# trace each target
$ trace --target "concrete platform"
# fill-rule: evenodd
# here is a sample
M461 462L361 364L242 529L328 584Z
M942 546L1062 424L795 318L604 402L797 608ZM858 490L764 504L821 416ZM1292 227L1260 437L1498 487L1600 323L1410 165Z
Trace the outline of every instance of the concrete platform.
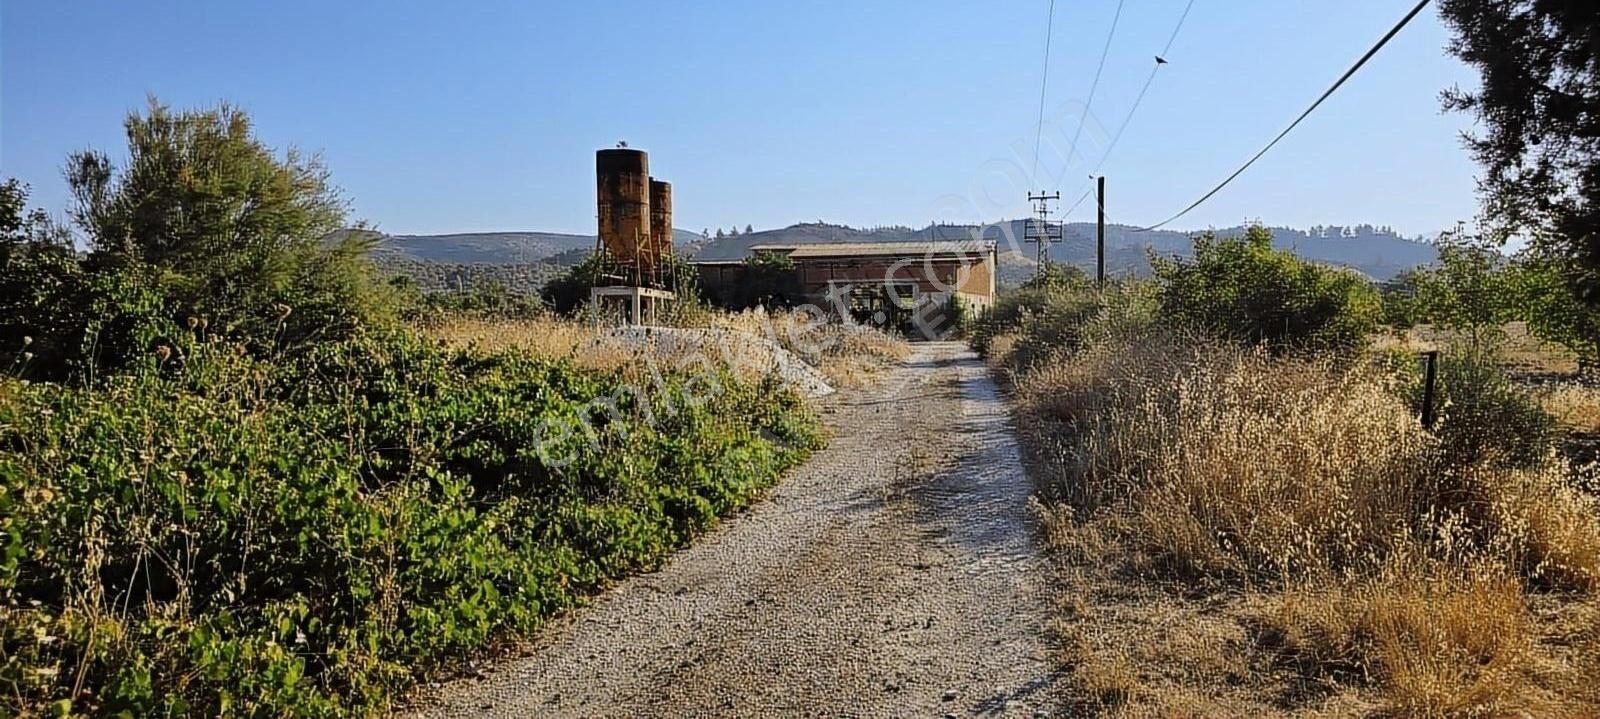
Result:
M629 286L603 286L591 288L591 302L597 310L603 308L608 304L622 304L627 312L628 324L637 325L648 323L655 323L660 305L664 302L670 303L676 300L676 294L671 291L645 287Z

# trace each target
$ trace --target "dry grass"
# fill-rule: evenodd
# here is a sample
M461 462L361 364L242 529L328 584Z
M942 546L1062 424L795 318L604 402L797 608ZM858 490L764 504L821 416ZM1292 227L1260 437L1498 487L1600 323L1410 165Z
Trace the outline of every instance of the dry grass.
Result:
M1535 632L1518 580L1493 566L1471 571L1446 566L1433 573L1425 566L1402 566L1359 581L1290 589L1284 594L1276 612L1265 618L1287 659L1321 679L1367 681L1380 686L1393 713L1408 716L1450 716L1495 715L1536 707L1544 701L1526 672L1535 653Z
M1543 620L1528 610L1533 598L1554 597L1550 617L1567 616L1584 604L1570 600L1600 588L1600 508L1568 467L1553 458L1533 470L1451 469L1432 438L1374 370L1279 358L1228 347L1147 337L1103 346L1029 370L1016 384L1031 454L1042 470L1043 492L1058 508L1047 523L1050 540L1098 596L1066 606L1116 606L1115 611L1068 612L1063 636L1105 635L1128 643L1087 653L1071 676L1087 704L1105 712L1104 688L1131 674L1142 684L1115 713L1124 715L1343 714L1381 708L1392 716L1493 716L1515 710L1582 716L1600 711L1576 686L1599 669L1588 653L1548 639ZM1241 635L1232 669L1208 660ZM1118 670L1118 656L1131 656L1129 672Z
M903 339L872 328L820 321L798 313L787 312L768 314L759 310L733 314L712 315L709 326L732 329L772 340L821 371L835 387L861 387L874 382L886 371L911 355L910 345ZM489 350L518 349L542 357L569 359L588 369L640 371L648 351L657 362L675 363L721 354L716 352L695 353L679 352L662 356L662 349L644 350L636 344L603 336L594 324L551 316L527 320L490 320L456 317L425 329L432 336L458 346L474 345Z
M743 312L720 315L713 320L713 326L721 326L772 339L822 372L835 387L860 387L873 383L885 372L910 356L912 347L904 338L867 326L825 321L802 312L783 311L770 313L760 308Z
M1600 388L1580 385L1560 385L1541 392L1539 396L1543 407L1561 424L1570 430L1593 434L1600 434Z
M427 327L428 334L455 346L474 345L489 351L512 349L523 350L543 357L558 358L573 357L596 340L597 332L593 325L552 316L527 320L499 320L455 317Z
M1520 376L1550 377L1569 376L1578 370L1577 358L1573 353L1560 345L1544 341L1532 334L1524 322L1511 322L1502 327L1497 343L1497 350L1509 368ZM1377 351L1399 350L1413 352L1441 349L1461 341L1460 335L1425 325L1405 330L1392 331L1375 339L1372 346Z

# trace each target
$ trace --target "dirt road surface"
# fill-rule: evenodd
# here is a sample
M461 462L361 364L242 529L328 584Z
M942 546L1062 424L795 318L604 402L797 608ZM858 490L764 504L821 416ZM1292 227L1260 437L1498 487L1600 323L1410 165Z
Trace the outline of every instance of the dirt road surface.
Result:
M629 579L550 627L522 653L475 678L452 682L420 694L401 715L419 717L841 717L1045 716L1053 680L1043 625L1047 608L1025 478L1003 398L983 365L963 344L921 344L916 356L874 388L839 394L822 405L833 432L830 444L776 487L768 499L704 537L657 572Z

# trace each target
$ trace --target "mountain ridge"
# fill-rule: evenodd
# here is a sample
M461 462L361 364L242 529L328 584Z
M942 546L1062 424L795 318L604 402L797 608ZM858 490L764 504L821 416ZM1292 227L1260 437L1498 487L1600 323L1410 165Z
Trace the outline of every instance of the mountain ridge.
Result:
M741 259L751 246L762 244L805 244L825 242L872 242L978 238L997 242L1002 253L1013 255L1019 260L1031 263L1036 247L1023 241L1025 221L1016 219L987 225L932 225L925 228L893 227L861 229L825 223L803 223L784 228L724 237L701 245L695 255L697 259ZM1349 267L1380 281L1390 279L1408 269L1436 261L1438 252L1433 245L1371 225L1317 226L1307 229L1272 227L1275 247L1292 250L1309 260ZM1115 274L1148 272L1147 250L1162 255L1187 256L1192 250L1192 238L1196 233L1177 231L1142 232L1128 225L1107 225L1107 271ZM1052 247L1052 259L1088 268L1093 267L1095 223L1069 223L1063 228L1064 242ZM1218 237L1242 236L1246 226L1214 229Z
M1002 279L1016 280L1031 274L1036 247L1023 241L1025 220L1013 220L987 225L931 225L920 229L902 226L859 228L821 222L800 223L786 227L712 238L678 228L673 241L681 253L699 260L733 260L745 258L752 246L763 244L810 244L828 242L881 242L979 238L996 242L1001 248ZM373 249L378 258L407 263L446 263L456 265L570 265L595 246L595 235L531 231L527 232L480 232L431 235L381 235ZM1370 225L1318 226L1306 229L1271 227L1275 246L1294 251L1309 260L1355 269L1377 281L1385 281L1410 268L1435 262L1438 254L1434 245ZM1141 232L1127 225L1107 225L1107 272L1113 275L1149 273L1148 253L1182 257L1192 252L1192 233L1177 231ZM1068 223L1064 228L1064 242L1051 248L1052 259L1092 270L1095 262L1094 223ZM1222 237L1241 235L1247 228L1240 226L1214 230Z

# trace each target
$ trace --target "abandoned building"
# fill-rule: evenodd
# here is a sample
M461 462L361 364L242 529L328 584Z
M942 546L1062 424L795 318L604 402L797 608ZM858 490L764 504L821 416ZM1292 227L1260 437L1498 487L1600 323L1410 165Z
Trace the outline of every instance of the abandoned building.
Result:
M702 290L710 297L781 295L785 304L810 304L838 316L849 315L858 321L905 328L941 325L955 297L965 311L976 317L993 306L996 290L996 245L992 241L947 241L827 243L752 246L746 259L697 261Z

